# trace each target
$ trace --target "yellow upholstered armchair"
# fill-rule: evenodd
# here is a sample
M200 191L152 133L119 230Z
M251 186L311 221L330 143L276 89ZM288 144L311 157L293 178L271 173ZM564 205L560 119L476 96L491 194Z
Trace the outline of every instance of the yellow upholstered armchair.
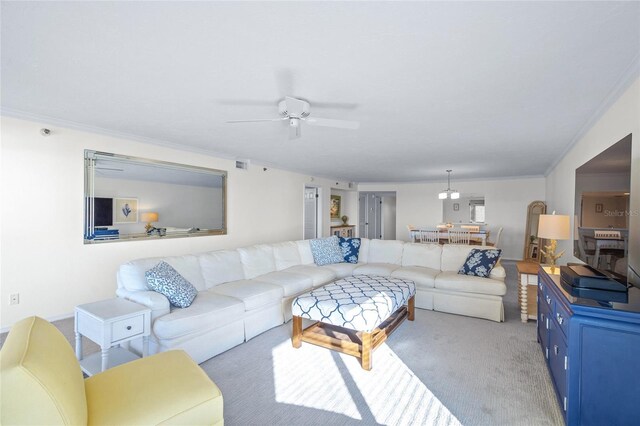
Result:
M66 339L53 325L38 317L29 317L15 324L0 352L0 424L5 425L35 424L42 425L64 424L73 425L97 424L108 425L155 425L160 424L223 425L223 400L219 389L196 363L183 351L169 351L121 365L95 375L85 380L71 346Z

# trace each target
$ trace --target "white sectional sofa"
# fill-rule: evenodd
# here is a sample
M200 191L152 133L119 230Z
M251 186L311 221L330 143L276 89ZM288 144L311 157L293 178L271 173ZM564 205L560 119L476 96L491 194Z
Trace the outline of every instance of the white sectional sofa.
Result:
M379 275L410 279L416 283L416 307L498 321L504 321L502 297L506 292L505 271L499 264L494 267L489 278L461 275L457 273L472 248L490 249L491 247L405 243L401 241L391 241L362 239L358 264L342 263L319 266L315 264L308 240L259 245L243 248L172 257L139 259L121 265L117 274L117 295L149 307L152 311L152 333L150 341L150 353L179 348L185 350L198 362L208 359L291 319L291 301L298 295L342 277L354 275ZM164 259L199 291L191 306L183 309L171 307L166 297L148 289L144 273Z

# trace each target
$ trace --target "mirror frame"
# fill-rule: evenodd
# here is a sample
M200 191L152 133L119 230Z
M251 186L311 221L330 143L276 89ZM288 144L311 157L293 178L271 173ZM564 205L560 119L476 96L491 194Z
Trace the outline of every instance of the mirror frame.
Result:
M218 235L227 235L227 196L228 172L223 170L157 160L85 149L84 154L84 227L83 234L84 244L98 244L114 242L148 240L183 238ZM222 227L215 229L199 230L192 232L161 235L157 234L150 235L144 232L120 235L115 239L98 240L86 237L90 234L94 227L92 219L93 205L92 201L96 198L94 185L95 181L95 174L94 165L96 156L108 157L135 164L153 165L175 170L190 171L220 176L222 180Z
M532 202L528 205L527 212L527 218L526 222L525 235L523 256L523 260L531 262L541 263L542 254L540 250L544 245L543 242L545 240L538 238L538 254L537 258L530 257L530 244L529 240L531 225L531 219L532 211L536 208L541 208L542 211L541 214L546 214L546 203L543 201L537 200Z

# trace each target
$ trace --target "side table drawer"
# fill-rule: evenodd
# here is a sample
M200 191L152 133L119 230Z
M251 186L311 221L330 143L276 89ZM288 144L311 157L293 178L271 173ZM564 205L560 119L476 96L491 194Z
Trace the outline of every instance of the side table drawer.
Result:
M139 334L142 334L144 330L144 318L143 314L138 316L133 317L123 320L117 321L112 323L112 342L116 342Z

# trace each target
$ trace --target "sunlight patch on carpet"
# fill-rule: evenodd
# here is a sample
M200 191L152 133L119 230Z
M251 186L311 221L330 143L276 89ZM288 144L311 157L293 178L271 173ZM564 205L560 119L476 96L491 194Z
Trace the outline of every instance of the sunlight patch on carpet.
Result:
M362 370L358 358L338 353L303 342L301 348L295 350L289 340L273 348L274 384L277 402L313 408L341 414L356 419L362 419L365 411L380 424L398 424L461 425L457 419L398 357L385 343L373 352L373 369L369 371Z

